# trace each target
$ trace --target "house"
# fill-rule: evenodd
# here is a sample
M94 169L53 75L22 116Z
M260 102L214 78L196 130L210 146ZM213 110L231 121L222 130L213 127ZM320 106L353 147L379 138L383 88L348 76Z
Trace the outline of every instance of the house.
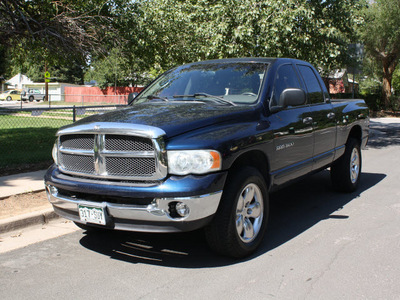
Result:
M79 87L80 85L66 83L56 82L49 82L48 85L49 101L65 101L65 87ZM23 88L24 90L33 89L39 90L40 94L45 94L45 84L44 82L38 83L32 83L34 82L30 83L23 84Z
M19 73L13 77L5 82L6 85L8 85L8 89L14 89L21 90L23 89L23 85L26 84L32 83L34 82L27 77L27 76L20 73Z
M329 90L330 95L331 94L346 93L352 93L353 91L353 85L355 93L358 93L359 85L355 80L353 84L353 79L349 78L348 74L346 69L342 69L340 70L336 70L332 72L326 77L325 76L324 80Z

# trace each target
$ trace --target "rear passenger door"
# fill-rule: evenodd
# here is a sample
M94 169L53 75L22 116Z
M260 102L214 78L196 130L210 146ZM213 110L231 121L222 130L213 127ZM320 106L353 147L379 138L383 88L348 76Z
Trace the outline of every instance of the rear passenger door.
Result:
M310 105L311 115L314 132L314 149L313 153L314 161L313 170L318 169L327 165L333 161L336 136L336 117L325 86L320 77L311 66L298 64L297 66L308 92L308 102Z

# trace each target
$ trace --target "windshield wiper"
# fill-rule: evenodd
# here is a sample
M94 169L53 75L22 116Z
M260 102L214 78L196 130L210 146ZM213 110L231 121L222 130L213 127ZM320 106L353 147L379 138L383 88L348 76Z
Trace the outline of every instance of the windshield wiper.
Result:
M236 104L232 102L221 97L205 93L195 93L191 95L174 95L173 98L179 98L192 97L196 98L197 97L204 97L211 98L211 99L220 103L228 104L234 106L236 106Z
M147 96L147 99L150 100L156 99L157 101L158 99L166 102L170 101L167 99L169 98L163 97L162 97L154 95L151 95Z

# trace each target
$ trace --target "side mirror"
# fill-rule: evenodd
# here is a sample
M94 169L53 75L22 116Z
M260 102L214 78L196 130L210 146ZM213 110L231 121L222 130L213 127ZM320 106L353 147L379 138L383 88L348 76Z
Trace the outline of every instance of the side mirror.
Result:
M281 107L285 108L289 106L297 106L304 105L306 102L306 94L303 89L293 88L284 89L280 96L279 103Z
M128 96L128 105L131 105L134 101L138 94L137 92L132 92L134 93L130 93Z

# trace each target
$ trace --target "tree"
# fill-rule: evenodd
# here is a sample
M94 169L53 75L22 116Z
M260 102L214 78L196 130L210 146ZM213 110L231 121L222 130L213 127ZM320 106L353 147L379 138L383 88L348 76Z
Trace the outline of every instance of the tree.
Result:
M395 92L396 96L400 96L400 65L397 65L396 69L393 74L392 85L393 88Z
M108 54L111 48L126 44L125 33L129 32L128 27L132 27L131 9L137 5L128 0L115 0L111 1L97 0L86 1L82 0L0 0L0 39L5 55L0 57L0 65L7 65L7 73L24 72L34 80L43 81L44 67L46 63L51 74L56 80L74 83L83 83L83 73L89 62Z
M105 51L98 53L94 53L90 57L90 65L85 76L86 81L95 80L100 87L115 86L131 86L139 84L145 84L149 81L146 75L153 66L154 59L152 59L150 54L151 48L139 41L146 41L145 32L139 28L139 19L143 17L142 11L138 9L140 1L127 1L121 0L118 5L115 5L113 12L115 16L113 25L116 31L109 35L108 42L104 45Z
M57 1L45 0L33 0L29 1L21 0L0 0L0 17L2 21L0 24L0 40L1 44L14 47L19 45L32 51L36 51L46 49L48 54L74 56L78 54L82 55L86 55L97 49L101 49L103 39L107 37L107 31L112 30L111 21L113 4L99 0L87 1L83 1L61 0Z
M351 41L355 26L360 20L357 15L362 2L355 0L327 1L307 0L282 0L270 1L248 0L194 0L190 1L176 0L149 0L141 1L140 6L143 13L141 28L145 35L145 39L141 40L152 57L154 64L162 69L185 62L207 59L228 57L251 56L281 56L304 59L320 66L330 68L334 66L343 65L346 58L347 44Z
M369 4L369 5L364 11L365 22L361 28L361 38L365 45L368 53L371 57L373 57L380 66L383 74L382 81L382 96L386 108L390 108L390 100L392 93L392 83L393 75L400 58L400 0L377 0Z
M95 80L99 86L103 88L109 86L120 86L127 85L125 81L129 81L130 76L129 71L129 66L127 63L126 55L122 51L120 48L113 48L108 55L104 57L93 62L88 70L85 75L85 80L88 81Z

